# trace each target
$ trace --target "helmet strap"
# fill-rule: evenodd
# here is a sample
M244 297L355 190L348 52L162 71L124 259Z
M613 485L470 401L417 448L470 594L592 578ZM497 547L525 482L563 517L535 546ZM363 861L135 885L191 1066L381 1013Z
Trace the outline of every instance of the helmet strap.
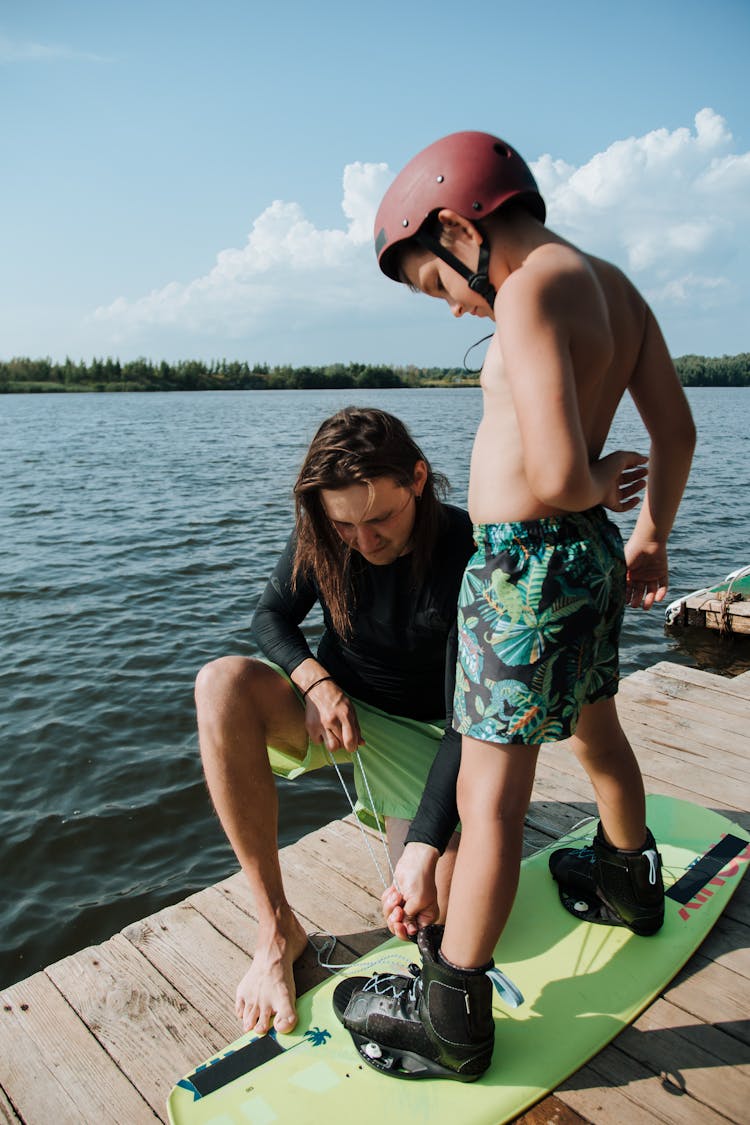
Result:
M479 258L476 272L471 271L469 267L453 254L433 235L424 231L419 231L414 237L415 241L432 252L463 277L471 290L478 293L493 310L496 293L495 288L490 284L488 274L490 251L487 238L483 234L479 250Z

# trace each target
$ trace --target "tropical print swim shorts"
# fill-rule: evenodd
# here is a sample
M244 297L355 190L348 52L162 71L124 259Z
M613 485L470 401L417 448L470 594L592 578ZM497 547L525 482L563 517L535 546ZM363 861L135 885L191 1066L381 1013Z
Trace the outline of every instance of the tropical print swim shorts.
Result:
M533 745L565 738L574 732L583 705L616 695L619 677L618 645L625 604L625 562L621 535L601 507L584 512L524 522L476 525L474 531L476 550L467 565L459 595L458 616L459 651L454 704L454 726L462 733L484 741Z

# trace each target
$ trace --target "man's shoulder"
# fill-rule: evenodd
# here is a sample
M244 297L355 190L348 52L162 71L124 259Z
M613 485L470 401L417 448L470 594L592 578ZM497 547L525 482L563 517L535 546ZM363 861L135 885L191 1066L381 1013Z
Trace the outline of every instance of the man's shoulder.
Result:
M463 508L455 505L442 502L441 506L446 517L447 525L453 529L467 530L470 535L472 530L472 525L470 517L467 511Z
M473 548L473 526L469 514L465 509L445 503L442 506L445 518L439 537L441 551L446 546L451 547L459 554L469 554Z

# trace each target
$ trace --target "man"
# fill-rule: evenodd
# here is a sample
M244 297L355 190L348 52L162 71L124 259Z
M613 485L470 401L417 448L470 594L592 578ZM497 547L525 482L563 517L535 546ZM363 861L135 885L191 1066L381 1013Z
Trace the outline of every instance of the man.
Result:
M295 485L296 527L259 602L254 621L256 639L269 662L236 656L223 657L202 668L195 685L199 735L206 779L218 816L248 880L256 905L260 925L253 962L237 988L236 1009L245 1030L289 1032L297 1021L292 966L308 939L285 897L279 865L277 839L278 805L272 772L291 778L328 763L327 752L347 757L360 750L354 773L359 794L364 768L377 815L385 821L391 854L396 862L438 748L450 779L437 785L438 806L426 802L408 837L444 853L435 879L444 900L455 855L455 786L461 742L446 719L452 698L455 663L455 611L461 575L472 548L471 529L466 513L438 499L447 482L433 470L401 421L381 410L349 408L324 421L312 442ZM324 630L315 655L298 626L317 604L323 610Z

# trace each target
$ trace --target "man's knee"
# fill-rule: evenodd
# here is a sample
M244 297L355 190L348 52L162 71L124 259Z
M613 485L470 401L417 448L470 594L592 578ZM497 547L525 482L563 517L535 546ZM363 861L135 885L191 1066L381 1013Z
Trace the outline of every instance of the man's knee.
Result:
M202 740L216 741L242 730L255 741L267 745L270 738L279 737L283 746L291 740L296 744L305 742L304 718L294 691L289 683L277 670L260 660L238 656L227 656L216 659L203 667L196 678L195 695L199 730Z
M252 689L252 683L255 676L254 666L260 662L239 656L225 656L212 661L202 667L196 678L195 687L196 705L200 708L239 693L244 694Z

